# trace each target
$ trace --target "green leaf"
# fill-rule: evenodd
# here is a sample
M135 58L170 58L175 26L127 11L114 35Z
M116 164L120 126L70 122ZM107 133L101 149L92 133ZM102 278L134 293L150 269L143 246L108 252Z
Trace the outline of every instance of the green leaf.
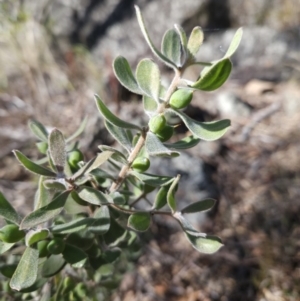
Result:
M45 278L51 277L57 274L62 270L66 263L66 262L60 253L57 255L52 255L44 262L41 273L43 277L47 277Z
M229 47L224 57L227 58L229 58L234 54L238 47L241 41L243 34L243 29L241 28L239 28L235 34Z
M143 35L148 45L153 53L164 63L168 66L175 69L177 68L176 65L160 52L154 45L151 39L150 38L144 23L143 17L138 6L135 5L136 13L138 22Z
M134 176L146 184L152 186L164 186L170 184L173 180L173 178L171 177L154 175L146 173L139 173L134 171L130 171L130 174Z
M151 216L150 213L144 212L138 212L131 215L130 216L128 220L128 227L136 231L144 232L145 231L150 227L151 220Z
M38 258L39 254L38 250L33 248L27 247L21 258L16 270L15 271L10 282L10 287L18 291L29 287L36 281L38 269Z
M13 152L16 157L21 164L29 171L39 175L50 177L56 177L56 173L39 165L38 165L29 159L23 154L17 150L14 150Z
M44 180L43 182L43 186L47 189L55 189L59 191L63 191L66 190L66 184L65 179L61 178L56 180L52 179Z
M143 106L146 113L149 117L154 117L152 116L156 115L156 111L158 106L157 101L152 98L148 96L144 95L143 98Z
M218 251L223 245L219 238L215 236L212 236L205 234L204 238L202 235L204 234L200 233L189 233L185 232L186 236L194 248L201 253L208 254L212 254Z
M50 133L48 140L49 148L50 155L53 163L56 169L59 173L63 173L65 164L66 164L66 146L64 137L62 133L57 129L53 129Z
M94 219L92 218L81 218L79 219L73 220L67 223L63 224L55 225L51 228L51 232L54 233L67 234L71 233L78 232L85 229L94 223Z
M112 263L118 259L122 253L121 249L119 248L113 248L111 249L110 249L104 252L101 257L105 260L106 263Z
M172 183L168 191L167 196L167 202L173 214L176 210L177 206L175 196L176 191L178 182L179 182L180 176L181 175L177 175L177 176Z
M217 89L223 85L230 75L232 68L232 64L230 60L231 59L225 58L214 62L212 66L206 67L201 72L199 80L197 82L193 83L191 87L197 89L205 91L212 91Z
M170 60L178 67L182 66L181 65L181 60L182 52L180 36L178 34L175 29L171 29L167 30L163 37L161 49L163 54Z
M148 155L153 156L167 156L176 157L180 155L180 153L176 151L168 149L164 145L154 133L148 131L145 143L145 147L148 154Z
M108 151L112 152L111 159L112 159L123 164L127 164L127 159L125 155L123 153L116 149L112 147L105 145L99 145L98 148L102 151Z
M44 181L45 179L42 175L39 179L38 188L36 192L34 204L34 210L36 210L47 205L50 201L50 193L46 188L44 185Z
M202 27L195 27L192 31L189 38L188 42L187 47L192 59L194 60L194 57L198 52L203 42L204 36L203 32L201 28Z
M133 74L130 66L127 60L123 56L119 56L114 60L113 65L114 73L121 84L130 91L137 94L143 94Z
M48 142L48 133L45 127L39 122L35 120L30 120L28 124L30 129L35 136L39 139L44 142Z
M116 246L122 239L125 235L126 237L126 230L115 220L116 219L111 217L110 222L110 227L108 231L103 235L105 241L107 245L112 245Z
M78 128L71 136L66 139L66 143L67 141L68 143L79 136L84 130L86 126L87 122L87 118L85 117L83 121L81 123Z
M109 230L110 226L110 214L108 206L101 206L101 207L97 209L94 213L94 220L92 224L89 228L89 232L90 231L99 235L103 235L104 234Z
M28 247L34 244L39 241L43 240L47 238L49 234L49 230L47 229L39 229L35 230L31 230L26 234L25 239L25 243L27 247Z
M175 24L174 26L180 38L181 45L183 52L184 56L186 56L187 50L187 43L188 43L186 34L183 28L179 24Z
M195 137L191 135L192 136L188 136L174 143L164 143L164 144L167 148L176 149L180 150L185 149L191 148L197 145L200 141L200 139Z
M124 121L120 119L111 112L105 105L98 95L95 94L95 99L97 106L98 109L105 119L114 125L122 128L131 129L140 130L142 129L138 126Z
M216 201L214 199L208 198L207 199L201 200L197 202L191 204L182 209L181 212L182 214L187 213L193 213L205 211L210 209L214 206Z
M14 243L6 243L2 241L0 241L0 255L4 253L10 249L16 244Z
M217 121L209 122L199 122L192 119L182 112L173 109L169 111L171 111L180 117L187 127L192 133L196 137L206 141L211 141L216 140L220 138L225 134L227 130L230 125L230 120L226 119Z
M15 210L4 196L0 190L0 216L1 216L5 219L13 223L18 224L20 219L20 218L16 211Z
M137 81L140 87L146 94L154 99L158 102L159 101L160 89L160 72L158 66L152 60L148 59L144 59L139 62L139 63L136 70L136 75Z
M110 194L113 200L113 203L117 205L122 205L126 204L126 203L125 195L124 194L119 192L120 191L116 191Z
M80 249L72 245L68 244L67 243L63 252L63 258L70 264L75 268L80 268L84 266L88 259L88 258L87 254Z
M38 225L51 219L57 215L62 211L70 192L71 191L65 191L57 196L52 202L45 206L38 209L38 210L34 211L25 217L22 221L20 227L20 229L26 229L31 228Z
M79 190L78 194L80 198L91 204L98 205L106 205L112 203L112 200L110 196L103 193L102 192L90 187L83 187Z
M132 147L131 144L131 140L128 135L128 129L127 131L120 127L118 127L107 121L105 121L105 125L107 129L114 138L129 152L131 152Z
M157 194L156 195L154 202L153 209L159 210L167 204L167 196L169 188L168 186L162 186L159 190Z

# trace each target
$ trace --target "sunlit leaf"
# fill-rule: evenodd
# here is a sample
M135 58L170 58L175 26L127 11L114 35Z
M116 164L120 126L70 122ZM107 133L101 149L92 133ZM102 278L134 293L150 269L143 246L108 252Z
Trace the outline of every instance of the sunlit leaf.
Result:
M4 253L10 249L16 244L14 243L6 243L2 241L0 241L0 255Z
M114 125L122 128L131 129L140 130L142 129L138 126L127 122L122 120L113 114L105 105L98 95L95 94L95 99L97 106L98 109L105 119Z
M181 210L181 213L192 213L205 211L210 209L214 206L216 201L214 199L208 198L207 199L201 200L197 202L191 204L187 206Z
M173 149L177 149L179 150L191 148L197 145L200 141L200 139L195 137L191 135L192 136L188 136L174 143L164 143L164 145L168 148Z
M110 214L109 210L107 206L101 206L101 207L97 209L94 213L94 217L93 215L94 220L90 227L89 226L89 231L96 233L99 235L105 234L109 229L110 227Z
M112 154L110 158L119 162L123 164L127 164L127 159L125 155L120 151L112 147L105 145L99 145L98 148L102 151L108 151L112 152Z
M169 149L165 146L164 145L154 133L148 131L145 143L145 147L148 154L148 155L153 156L167 156L176 157L180 155L180 153L176 151Z
M209 122L199 122L192 119L182 112L175 110L172 109L171 111L180 117L187 127L192 133L195 136L203 140L210 141L216 140L222 137L225 133L230 125L230 120L226 119L217 121Z
M201 28L202 27L195 27L192 31L189 38L187 46L189 52L193 60L194 57L198 52L203 42L204 36L203 32Z
M169 186L162 186L159 190L157 194L156 195L154 202L153 209L159 210L167 204L167 196L169 188Z
M94 219L92 218L82 218L74 220L73 220L67 223L56 225L55 225L51 228L51 232L53 233L57 233L66 234L71 233L78 232L85 229L94 223Z
M186 59L187 51L187 43L188 43L186 34L183 28L179 24L175 24L174 26L180 38L182 50L183 52L184 59ZM184 62L185 61L181 62L184 63Z
M130 171L130 174L133 175L141 181L148 185L153 186L162 186L170 184L173 180L173 177L163 176L154 175L146 173L139 173L134 171Z
M60 272L63 268L65 266L66 262L60 253L59 255L52 255L44 262L41 274L42 274L42 276L47 278L55 275Z
M56 169L59 173L63 173L64 167L66 163L66 146L64 137L62 133L57 129L53 129L50 133L48 138L49 150L52 161Z
M144 59L139 62L139 63L136 70L136 78L138 83L140 87L147 95L151 97L157 101L159 100L160 88L160 72L158 66L152 60L148 59Z
M176 211L177 206L175 196L176 191L178 182L179 182L180 176L178 175L174 180L171 185L168 191L167 196L167 202L169 206L173 213Z
M25 239L25 243L27 247L28 247L34 244L39 241L43 240L47 238L49 234L49 230L47 229L38 229L36 230L31 230L27 233L26 234Z
M241 41L243 34L243 29L241 28L239 28L235 34L229 47L224 57L228 58L232 56L234 54L238 47Z
M50 191L48 191L44 185L44 181L45 179L42 175L39 179L38 188L35 195L34 206L34 210L36 210L47 205L50 201L51 195Z
M22 221L20 227L20 229L26 229L31 228L37 225L47 221L59 214L62 211L70 192L71 191L65 191L59 195L51 202L47 205L36 210L26 216Z
M143 94L133 74L127 59L121 56L119 56L114 60L113 65L114 73L121 84L130 91L137 94Z
M30 129L35 136L39 139L44 142L48 142L48 133L45 127L39 122L35 120L30 120L28 124Z
M144 95L143 98L143 103L144 109L146 113L150 117L154 116L156 113L156 111L158 106L157 101L152 98L148 96Z
M128 227L132 228L133 230L143 232L147 230L150 226L151 221L151 217L150 213L144 212L139 212L131 214L128 220Z
M0 190L0 216L1 216L5 219L13 223L18 224L20 219L20 218L16 211L15 210L4 196Z
M56 173L35 163L29 159L23 154L19 151L18 150L14 150L13 152L16 157L21 164L29 171L39 175L50 177L56 177Z
M91 204L98 205L106 205L112 203L112 200L110 196L99 191L91 187L81 187L78 193L79 197L85 201Z
M18 291L30 287L35 281L37 277L38 267L38 259L39 253L37 249L29 247L27 247L22 256L16 270L15 271L10 282L10 287Z
M182 50L180 37L177 32L173 29L168 29L164 35L161 48L162 48L162 53L177 66L179 67L181 66L181 62Z

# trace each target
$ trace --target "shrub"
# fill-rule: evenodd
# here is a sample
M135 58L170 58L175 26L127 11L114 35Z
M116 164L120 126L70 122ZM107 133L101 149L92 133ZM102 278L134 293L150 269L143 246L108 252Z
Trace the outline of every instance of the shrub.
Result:
M100 152L88 162L84 162L84 157L74 141L84 130L85 120L80 127L71 137L65 138L60 130L54 129L49 132L39 121L30 121L29 127L38 140L37 146L39 151L46 156L41 164L35 163L19 151L15 150L14 154L19 162L29 171L39 176L39 181L33 211L24 217L20 216L0 192L0 214L5 220L7 224L1 232L0 251L1 255L19 245L16 262L2 265L0 271L6 277L10 278L9 283L10 288L3 284L8 294L12 294L11 289L18 291L15 298L25 298L43 293L42 300L80 300L88 294L94 299L102 288L116 288L121 278L116 263L124 254L138 254L137 232L147 231L154 215L162 215L172 217L178 222L187 239L196 250L203 253L211 254L219 250L222 245L220 238L198 232L188 221L184 215L210 209L216 202L212 199L203 199L178 211L176 193L181 175L157 175L144 172L150 167L151 156L175 157L180 155L180 150L191 148L198 144L200 140L212 141L222 137L230 125L230 120L222 120L211 122L199 122L192 119L180 110L189 104L195 90L211 91L220 87L230 75L231 67L230 58L236 50L241 40L242 30L238 30L229 48L224 57L211 63L199 62L195 57L202 43L203 35L200 27L194 28L189 38L180 26L176 25L164 34L161 52L153 44L145 27L140 10L136 7L137 18L144 37L155 56L174 71L174 78L167 89L161 84L159 67L149 58L140 60L134 75L126 59L120 56L115 59L113 65L115 74L122 85L132 92L142 95L144 110L149 117L148 125L141 126L120 119L111 112L99 96L95 94L95 102L109 132L123 148L122 152L112 147L99 145ZM174 143L162 143L173 136L173 127L167 124L167 115L177 115L190 131L190 135ZM195 83L184 79L183 74L188 67L195 64L204 65L203 69ZM137 209L135 204L153 191L157 191L151 208ZM48 289L42 289L46 283L51 284Z

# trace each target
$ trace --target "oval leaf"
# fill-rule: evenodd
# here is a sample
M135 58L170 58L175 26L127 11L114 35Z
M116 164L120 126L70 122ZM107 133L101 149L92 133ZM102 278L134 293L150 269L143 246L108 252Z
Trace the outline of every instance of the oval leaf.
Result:
M215 204L216 201L214 199L208 198L194 203L187 206L181 210L181 213L194 213L208 210L212 208Z
M177 32L173 29L168 29L170 30L167 30L163 37L161 49L163 54L174 63L177 67L181 67L181 62L182 50L180 37Z
M39 254L38 250L33 248L27 247L22 256L16 270L15 271L10 282L10 287L18 291L29 287L36 281L38 269L38 260Z
M191 58L194 59L194 57L198 52L203 42L204 36L203 32L201 28L202 27L195 27L192 31L189 38L187 46L187 48L189 52Z
M152 41L149 36L147 29L146 29L143 17L138 6L135 5L135 8L138 22L143 35L148 45L153 53L163 62L168 66L172 68L176 69L176 65L160 52L154 45Z
M25 239L25 243L28 247L34 244L39 241L43 240L47 238L49 234L49 230L47 229L39 229L37 230L31 230L26 234Z
M148 96L144 95L143 98L143 106L146 113L149 117L151 117L157 114L156 111L158 106L157 101L152 98Z
M121 162L123 164L127 164L127 159L125 155L123 153L116 149L112 147L105 145L99 145L98 148L102 151L109 151L113 153L110 158L116 161Z
M19 222L20 217L19 216L15 210L7 200L4 196L0 190L0 216L1 216L5 219L13 223L18 224Z
M157 101L159 100L160 90L160 72L158 67L152 60L148 59L144 59L139 62L139 63L136 70L136 75L137 81L141 89L149 96L153 98Z
M98 109L105 119L110 122L114 125L122 128L131 129L140 130L142 129L138 126L124 121L120 119L111 112L105 105L98 95L95 94L95 99L97 106Z
M191 135L192 136L188 136L174 143L164 143L164 145L168 148L178 149L179 150L191 148L197 145L200 141L200 139L195 137Z
M48 142L48 133L45 127L39 122L35 120L30 120L28 124L30 129L35 136L39 139L44 142Z
M147 230L150 226L151 221L151 217L150 213L144 212L138 212L131 215L130 216L128 220L128 227L132 228L133 230L143 232Z
M82 187L78 193L79 197L85 201L91 204L98 205L106 205L112 203L112 200L110 196L103 193L102 192L90 187Z
M0 241L0 255L4 253L10 249L16 244L14 243L6 243L2 241Z
M94 220L93 218L82 218L80 219L74 220L67 223L63 224L56 225L51 228L51 232L56 233L67 234L77 232L85 229L89 226L93 224Z
M34 206L34 210L36 210L47 205L50 201L50 197L51 193L48 191L44 185L44 178L42 175L39 180L38 189L35 196Z
M206 67L202 70L200 77L201 78L190 87L194 87L193 88L205 91L212 91L217 89L223 85L230 75L232 69L232 65L231 60L227 58L214 62L212 66Z
M90 231L99 235L105 234L109 230L110 226L110 214L109 210L107 206L102 206L96 210L94 214L94 219L92 224L89 228L89 232Z
M35 163L29 159L23 154L17 150L14 150L13 152L16 157L21 164L29 171L39 175L50 177L56 177L56 173Z
M79 268L83 267L86 262L87 262L88 258L87 254L80 249L72 245L68 244L66 244L65 248L62 254L64 259L75 268Z
M208 254L212 254L218 251L223 245L218 237L214 236L210 236L205 234L204 238L200 232L199 234L193 233L189 233L185 232L186 236L194 248L201 253Z
M182 112L172 109L171 111L180 117L185 124L187 128L191 131L193 135L203 140L207 141L211 141L216 140L220 138L225 134L227 130L230 125L230 120L226 119L217 121L209 122L199 122L192 119Z
M134 171L130 171L130 174L134 175L137 178L141 181L148 185L153 186L164 186L170 184L173 180L173 178L165 176L159 176L146 173L144 173L142 174Z
M168 189L167 198L167 202L173 214L176 210L177 206L175 197L176 189L178 183L180 178L180 175L177 175L177 176L172 183L169 190Z
M20 227L20 229L26 229L31 228L49 220L57 215L62 211L65 204L69 195L70 191L65 191L56 197L52 202L45 206L35 211L34 211L25 217L22 221Z
M180 155L180 153L176 151L171 150L164 146L164 145L154 133L148 131L145 143L145 147L148 154L148 155L153 156L167 156L176 157Z
M237 49L241 41L243 34L243 29L241 28L239 28L235 34L229 47L224 57L227 58L231 57L235 52Z
M85 117L83 121L81 123L78 128L71 136L66 139L66 142L69 142L78 137L84 130L86 126L87 122L87 118Z
M51 277L55 275L60 272L63 268L65 266L66 262L60 253L57 255L52 255L44 262L41 273L43 277L47 277L45 278Z
M133 74L130 66L128 62L125 57L119 56L114 60L113 65L114 73L121 84L130 91L137 94L143 94Z
M156 195L153 207L153 209L158 210L165 206L167 203L167 196L169 188L170 187L164 186L162 187L161 187Z
M50 133L48 140L49 148L50 155L53 163L56 169L59 173L63 173L65 164L66 164L66 147L65 140L63 134L57 129L53 129Z

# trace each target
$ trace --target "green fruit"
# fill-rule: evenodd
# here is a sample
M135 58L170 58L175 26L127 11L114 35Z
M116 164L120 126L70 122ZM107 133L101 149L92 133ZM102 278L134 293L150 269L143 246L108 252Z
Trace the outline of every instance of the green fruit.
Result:
M191 101L193 97L193 91L188 89L179 89L173 93L170 99L170 106L175 109L181 109L186 107Z
M42 258L48 256L49 252L47 248L49 242L46 240L42 240L44 241L39 241L37 244L37 248L39 252L39 257Z
M84 157L81 151L77 149L72 151L68 154L68 162L71 168L78 169L78 164L79 162L84 160Z
M37 143L36 144L36 145L38 149L42 154L46 154L48 149L48 143L46 142L39 142Z
M168 140L173 136L174 132L174 128L171 126L167 126L169 125L165 126L162 130L157 133L156 134L159 139L163 142L167 141Z
M135 171L140 172L145 172L150 166L150 162L148 158L144 157L137 157L133 162L131 166Z
M49 243L47 247L47 249L50 253L55 255L60 254L64 251L65 245L65 243L63 239L59 237L54 237Z
M200 79L192 85L192 87L201 90L208 91L212 91L217 89L224 84L224 83L228 78L231 72L232 66L232 65L231 61L227 58L218 61L213 64L212 66L204 68L200 75Z
M166 125L166 117L165 119L164 115L157 115L153 117L152 117L149 122L149 129L154 133L156 133L162 130Z
M75 283L73 279L71 277L67 276L68 277L64 278L63 283L63 290L62 292L64 295L69 293L70 292L75 288Z
M21 230L19 230L19 226L18 226L14 224L9 224L0 229L0 240L1 240L6 243L13 243L17 242L23 238L25 237L25 232Z

